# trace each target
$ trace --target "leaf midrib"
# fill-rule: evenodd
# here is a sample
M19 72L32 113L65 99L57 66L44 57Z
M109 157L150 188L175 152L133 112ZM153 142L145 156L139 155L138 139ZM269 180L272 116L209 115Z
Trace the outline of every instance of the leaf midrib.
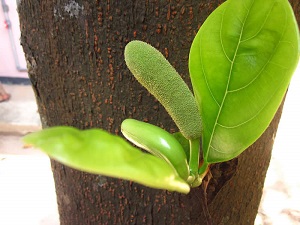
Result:
M225 93L220 106L213 128L212 133L210 137L209 143L206 156L206 158L209 154L210 147L219 152L223 152L212 146L211 142L215 132L216 126L217 126L220 115L223 108L224 103L228 93L228 88L229 86L232 73L232 71L236 56L240 45L243 32L246 21L248 19L249 13L251 8L254 3L254 1L253 1L251 6L248 10L248 12L243 22L239 38L235 52L232 60L230 60L225 51L223 47L223 50L226 57L231 63L228 80L226 87ZM228 8L228 6L227 6L222 16L222 19L220 31L220 41L222 44L222 38L221 36L223 23L224 15Z

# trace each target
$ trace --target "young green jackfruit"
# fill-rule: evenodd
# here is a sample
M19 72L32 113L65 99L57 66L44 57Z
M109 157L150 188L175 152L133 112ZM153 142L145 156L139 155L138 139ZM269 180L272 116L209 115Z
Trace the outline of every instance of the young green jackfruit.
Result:
M186 139L197 139L201 136L202 128L202 124L199 111L193 94L177 72L161 53L150 45L141 41L132 41L125 46L125 60L128 67L137 80L152 94L153 94L166 109Z

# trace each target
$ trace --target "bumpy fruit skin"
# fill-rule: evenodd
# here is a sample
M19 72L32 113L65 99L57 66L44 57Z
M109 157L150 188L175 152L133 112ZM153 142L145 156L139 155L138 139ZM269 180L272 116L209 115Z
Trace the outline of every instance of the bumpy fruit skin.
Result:
M186 139L199 139L202 131L202 124L199 110L194 97L187 85L176 71L160 52L147 43L140 41L131 41L126 45L125 52L125 60L128 67L137 80L152 94L153 94L166 109Z
M182 147L175 137L166 131L161 128L151 124L132 119L127 119L122 122L121 127L121 131L124 136L130 141L139 147L146 150L152 154L165 160L175 169L179 176L186 181L189 175L189 170L186 155Z

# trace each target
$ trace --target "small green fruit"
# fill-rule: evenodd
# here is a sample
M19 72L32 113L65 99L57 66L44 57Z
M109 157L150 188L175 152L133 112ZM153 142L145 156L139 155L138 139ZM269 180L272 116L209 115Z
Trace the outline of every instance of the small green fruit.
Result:
M125 60L128 67L135 77L150 93L154 95L165 108L172 118L185 138L190 139L199 139L202 132L202 124L199 111L193 94L177 72L161 53L150 45L141 41L132 41L125 47Z

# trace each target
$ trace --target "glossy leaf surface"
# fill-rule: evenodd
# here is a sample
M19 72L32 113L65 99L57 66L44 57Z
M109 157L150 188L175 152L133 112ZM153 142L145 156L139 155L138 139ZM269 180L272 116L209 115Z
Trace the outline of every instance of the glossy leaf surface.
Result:
M157 126L144 122L133 119L125 119L121 125L121 131L125 138L137 146L145 150L154 155L163 159L171 165L184 180L187 180L189 173L189 169L187 161L187 157L183 148L180 144L175 137L165 130Z
M257 140L266 129L274 116L284 96L293 73L299 59L299 31L291 8L287 0L228 0L213 12L201 27L193 42L190 53L189 66L194 92L201 111L203 123L203 138L202 142L205 161L209 163L225 161L234 158Z
M70 167L87 172L135 181L136 182L153 188L164 189L185 193L189 193L190 187L186 182L180 178L176 171L166 162L162 159L143 152L127 143L124 139L99 129L92 129L83 131L70 127L54 127L30 134L24 138L24 142L42 150L52 158Z

